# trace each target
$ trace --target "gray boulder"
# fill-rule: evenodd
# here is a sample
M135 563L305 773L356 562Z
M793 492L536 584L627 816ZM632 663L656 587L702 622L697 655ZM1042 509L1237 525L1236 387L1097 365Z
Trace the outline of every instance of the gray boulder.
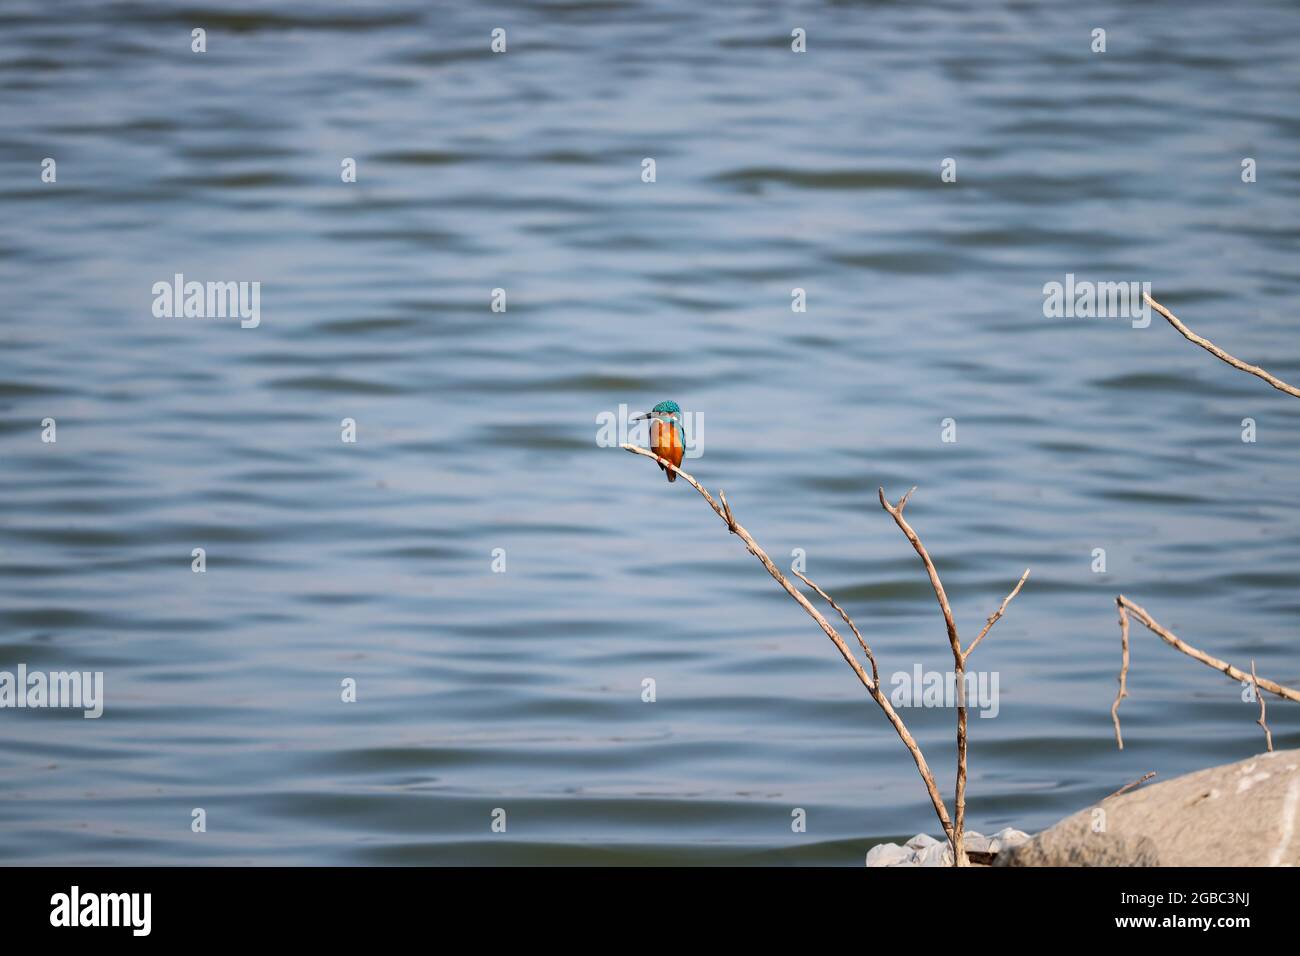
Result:
M1004 844L994 863L1001 866L1300 866L1300 750L1287 750L1215 767L1137 789L1084 809L1010 850Z

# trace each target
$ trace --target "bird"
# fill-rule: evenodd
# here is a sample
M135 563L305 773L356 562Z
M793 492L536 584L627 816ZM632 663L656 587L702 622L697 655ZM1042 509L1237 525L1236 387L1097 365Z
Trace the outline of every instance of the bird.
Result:
M683 459L685 444L685 435L681 409L675 401L668 400L658 403L650 412L634 417L633 421L651 419L650 439L651 449L660 457L679 467ZM678 474L660 463L661 470L665 471L668 482L674 482Z

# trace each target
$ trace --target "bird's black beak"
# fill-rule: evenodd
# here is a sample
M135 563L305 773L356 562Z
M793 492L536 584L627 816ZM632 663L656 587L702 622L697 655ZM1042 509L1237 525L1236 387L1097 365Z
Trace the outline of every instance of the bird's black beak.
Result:
M640 415L636 416L630 419L630 421L639 421L649 419L653 417L653 413L647 413Z

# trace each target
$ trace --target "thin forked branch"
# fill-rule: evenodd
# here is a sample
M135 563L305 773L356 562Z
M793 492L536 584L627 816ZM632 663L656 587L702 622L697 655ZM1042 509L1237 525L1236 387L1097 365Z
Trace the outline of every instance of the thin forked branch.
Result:
M1192 331L1177 318L1172 312L1152 298L1149 294L1144 293L1144 300L1159 313L1181 334L1188 340L1204 349L1231 366L1260 378L1275 388L1294 397L1300 397L1300 389L1285 382L1258 366L1251 365L1234 357L1210 341Z
M983 629L967 650L963 652L959 635L946 593L936 568L919 536L903 516L904 509L915 489L911 489L894 505L890 504L882 487L877 490L881 506L889 513L923 562L943 616L954 660L954 675L957 706L957 760L953 841L955 865L962 866L966 859L964 848L965 795L967 779L967 742L968 716L965 698L965 665L970 654L1004 613L1007 606L1020 590L1030 572L1027 568L1019 582L1003 601L1000 607L988 619Z
M900 499L897 505L891 505L885 495L883 487L878 489L878 494L881 505L888 512L905 535L923 562L942 613L955 662L960 668L964 663L963 656L956 626L945 590L934 564L919 537L903 516L903 511L911 496L916 489L912 488Z
M1121 750L1123 746L1117 710L1120 702L1127 695L1126 680L1129 661L1128 648L1128 612L1170 646L1241 683L1249 683L1255 686L1257 694L1267 691L1285 699L1300 703L1300 691L1257 676L1252 661L1252 672L1248 673L1232 665L1190 645L1156 622L1146 610L1120 594L1115 600L1120 612L1120 618L1123 660L1120 675L1120 691L1112 707L1112 716L1115 723L1117 742ZM1271 732L1267 739L1271 745Z
M1027 568L1013 589L1003 601L998 610L988 618L984 627L980 633L963 654L963 659L968 659L970 655L991 629L994 624L1003 616L1009 603L1016 597L1030 575L1030 569Z
M796 570L792 569L792 573L817 593L839 613L844 621L852 630L871 664L873 680L879 685L878 669L875 657L853 620L835 601L830 595L808 577Z

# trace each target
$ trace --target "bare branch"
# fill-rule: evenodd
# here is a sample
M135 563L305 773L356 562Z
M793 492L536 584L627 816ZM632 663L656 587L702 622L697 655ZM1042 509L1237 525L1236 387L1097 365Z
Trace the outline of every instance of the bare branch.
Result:
M904 518L902 512L910 497L916 489L912 488L900 500L897 506L891 505L886 498L882 486L878 491L879 499L882 506L894 519L922 560L927 572L944 618L950 644L955 662L960 666L963 661L960 641L947 596L937 571L927 551L916 533Z
M1127 608L1150 630L1175 649L1213 668L1242 683L1252 681L1251 675L1186 643L1156 622L1147 611L1120 594L1116 599L1121 608ZM1263 678L1258 678L1257 684L1264 689L1279 696L1300 703L1300 691L1291 688Z
M708 493L693 477L649 450L630 444L621 444L624 450L650 458L672 470L694 487L728 526L730 531L740 537L748 549L763 565L768 572L782 587L814 620L834 644L895 730L913 758L944 832L953 843L955 855L959 857L959 841L954 838L954 828L929 767L918 745L878 684L864 669L836 630L814 606L790 583L746 530L735 519L728 504L721 508Z
M803 574L796 570L791 571L830 604L841 616L844 621L853 631L871 664L873 680L879 686L879 680L876 660L873 653L865 641L856 625L851 618L825 591Z
M882 487L877 488L881 505L893 518L922 560L926 569L943 616L954 660L954 676L957 699L957 761L954 803L954 828L952 839L954 854L954 866L963 867L967 862L964 845L965 792L967 777L967 740L968 716L965 704L964 661L961 644L946 593L934 564L919 537L903 516L903 511L915 489L915 485L893 506L889 504Z
M924 564L943 615L953 655L958 694L957 737L957 776L955 792L955 822L950 818L925 759L914 739L880 687L879 672L874 654L847 612L821 588L800 572L792 573L832 606L851 629L867 656L872 672L869 676L836 630L786 578L735 517L724 492L719 493L721 506L693 477L654 453L638 446L623 443L622 449L650 458L684 479L703 497L732 533L737 535L773 578L814 620L834 644L893 727L913 758L944 831L953 847L955 867L970 865L963 844L967 766L967 715L964 675L966 657L991 629L1023 586L1029 574L1028 569L985 626L968 651L963 653L949 602L934 564L919 537L903 517L903 511L916 488L912 488L892 506L885 497L883 488L879 489L880 503L904 533Z
M1262 379L1275 388L1294 397L1300 397L1300 389L1281 380L1259 367L1243 362L1220 348L1210 341L1195 333L1186 326L1171 312L1148 294L1144 293L1144 300L1159 313L1181 334L1191 342L1201 347L1233 367Z
M625 443L620 445L624 450L650 458L666 468L670 469L691 484L706 500L710 506L724 521L728 520L724 510L717 504L709 493L691 476L667 460L644 448L630 444Z
M968 659L970 655L990 630L993 625L1003 616L1009 603L1017 596L1030 574L1030 569L1027 568L1013 589L1003 601L998 610L988 618L984 627L980 633L963 654L963 660Z
M1122 647L1122 663L1118 680L1119 688L1111 709L1111 714L1114 725L1118 749L1123 750L1123 741L1118 713L1118 709L1122 700L1128 696L1126 682L1130 659L1129 652L1129 624L1127 611L1123 602L1117 598Z
M1256 723L1264 730L1266 737L1266 746L1267 752L1273 752L1271 732L1266 722L1266 710L1264 696L1260 689L1255 666L1255 662L1252 658L1252 669L1251 673L1255 691L1260 707L1260 715Z
M954 832L953 846L956 867L966 865L964 847L965 794L967 779L967 749L968 714L965 702L965 666L967 658L1005 611L1006 607L1019 591L1030 573L1028 569L997 611L991 615L983 629L967 651L963 653L957 629L946 593L936 568L920 538L903 516L903 510L917 488L912 488L901 497L897 505L890 505L881 486L877 493L882 507L889 513L923 562L943 616L954 661L954 677L957 695L957 763L955 793Z
M725 492L720 489L719 496L721 501L724 514L724 519L727 521L729 529L734 534L736 522L733 514L725 496Z

